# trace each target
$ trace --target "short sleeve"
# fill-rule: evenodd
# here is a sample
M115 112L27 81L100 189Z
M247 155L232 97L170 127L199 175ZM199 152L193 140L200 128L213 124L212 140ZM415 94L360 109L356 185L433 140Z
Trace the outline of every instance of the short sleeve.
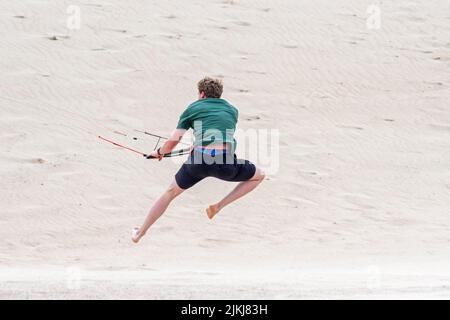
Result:
M186 109L181 115L179 119L179 121L177 125L177 129L183 129L187 130L191 128L191 122L189 109Z
M232 107L233 115L235 119L234 119L236 123L238 122L239 114L239 113L238 109L233 106Z

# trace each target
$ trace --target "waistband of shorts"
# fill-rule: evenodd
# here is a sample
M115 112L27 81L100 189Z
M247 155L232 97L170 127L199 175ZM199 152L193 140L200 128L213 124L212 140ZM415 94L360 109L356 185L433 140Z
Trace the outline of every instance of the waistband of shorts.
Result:
M207 154L212 156L219 155L227 154L229 150L225 149L215 149L207 148L200 146L196 146L198 147L194 147L194 151L200 152L204 154Z

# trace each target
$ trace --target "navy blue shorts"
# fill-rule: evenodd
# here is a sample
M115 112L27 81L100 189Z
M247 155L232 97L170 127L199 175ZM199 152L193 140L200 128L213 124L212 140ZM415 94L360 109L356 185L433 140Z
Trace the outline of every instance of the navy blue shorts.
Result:
M234 182L245 181L249 180L255 175L256 169L255 165L248 160L238 159L235 154L230 154L226 151L218 150L212 153L208 151L207 153L200 151L196 148L191 153L189 157L176 174L175 179L178 186L183 189L187 189L193 186L200 181L208 177L214 177L222 180Z

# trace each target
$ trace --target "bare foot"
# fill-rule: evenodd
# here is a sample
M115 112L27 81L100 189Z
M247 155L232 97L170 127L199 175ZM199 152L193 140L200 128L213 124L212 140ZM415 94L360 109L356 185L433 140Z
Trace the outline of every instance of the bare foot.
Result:
M132 238L131 238L134 243L138 243L141 238L143 235L140 234L139 229L140 228L135 227L134 229L133 227L132 234Z
M214 205L210 205L209 208L206 209L207 214L209 219L212 219L220 210L218 205L216 204Z

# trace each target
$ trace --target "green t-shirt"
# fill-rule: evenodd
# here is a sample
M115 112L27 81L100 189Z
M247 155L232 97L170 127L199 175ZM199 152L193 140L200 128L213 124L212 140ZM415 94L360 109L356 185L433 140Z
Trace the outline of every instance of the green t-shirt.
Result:
M234 138L234 134L238 117L238 110L224 99L216 98L205 98L190 104L180 117L177 127L177 129L193 129L194 139L194 146L205 146L214 143L230 143L235 151L236 146L236 142Z

